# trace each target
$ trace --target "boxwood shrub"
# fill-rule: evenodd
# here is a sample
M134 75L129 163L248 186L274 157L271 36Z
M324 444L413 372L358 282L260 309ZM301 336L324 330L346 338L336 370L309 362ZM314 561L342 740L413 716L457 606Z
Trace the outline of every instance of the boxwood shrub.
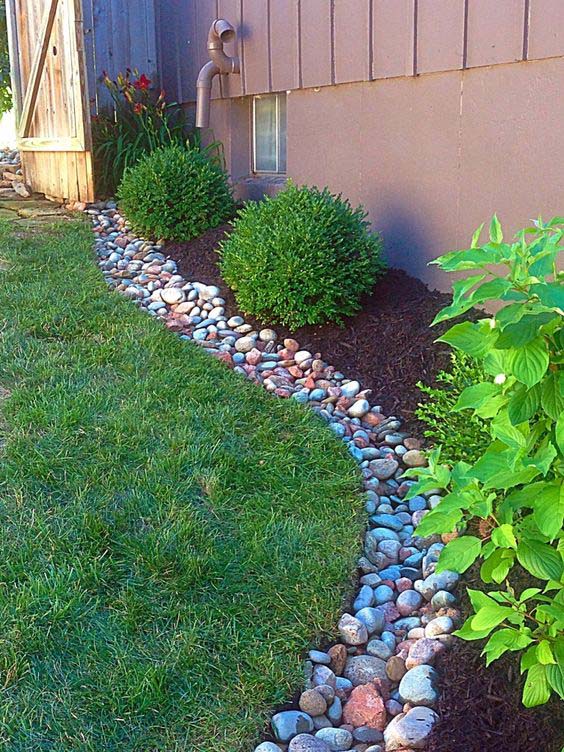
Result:
M384 267L381 257L381 242L378 236L369 232L365 213L361 207L353 209L347 200L315 187L298 187L291 183L278 195L258 203L250 203L238 212L233 232L221 245L221 270L224 278L234 291L239 305L244 312L273 323L281 323L292 328L329 321L339 322L358 310L360 294L369 290Z
M120 206L135 229L146 237L170 240L187 241L218 225L232 216L235 207L225 172L200 151L175 144L157 149L141 158L134 166L127 169L118 190Z

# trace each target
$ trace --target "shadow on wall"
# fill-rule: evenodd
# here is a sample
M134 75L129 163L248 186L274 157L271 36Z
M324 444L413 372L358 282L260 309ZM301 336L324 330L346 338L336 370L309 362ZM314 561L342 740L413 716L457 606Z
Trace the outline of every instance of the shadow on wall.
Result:
M402 269L412 276L422 279L433 288L438 285L432 281L441 273L427 266L428 262L442 253L441 249L435 248L431 240L432 235L427 233L420 220L413 214L408 205L401 205L397 204L380 207L371 213L373 228L382 234L387 262L389 266Z

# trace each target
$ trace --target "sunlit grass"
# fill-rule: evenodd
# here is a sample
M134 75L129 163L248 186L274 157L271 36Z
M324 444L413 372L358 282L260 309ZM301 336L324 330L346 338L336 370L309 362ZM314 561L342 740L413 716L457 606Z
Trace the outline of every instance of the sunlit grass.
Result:
M256 741L269 708L287 700L300 681L300 657L316 635L333 630L349 581L361 526L355 466L344 449L313 415L246 382L193 345L184 342L106 287L93 261L90 229L79 221L24 237L11 237L7 225L1 227L0 256L9 262L0 276L0 383L2 387L0 434L0 749L15 751L243 752Z

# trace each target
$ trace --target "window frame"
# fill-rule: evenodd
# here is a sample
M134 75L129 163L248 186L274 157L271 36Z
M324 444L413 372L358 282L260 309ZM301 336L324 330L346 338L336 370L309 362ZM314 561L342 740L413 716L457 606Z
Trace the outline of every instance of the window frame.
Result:
M253 174L262 175L283 175L287 174L287 164L281 171L281 125L280 116L281 112L280 101L281 97L287 97L287 91L253 95L252 100L251 126L252 158L251 170ZM266 97L275 97L275 136L276 166L276 170L262 170L257 168L257 139L256 116L256 101ZM287 102L286 104L286 113L287 111Z

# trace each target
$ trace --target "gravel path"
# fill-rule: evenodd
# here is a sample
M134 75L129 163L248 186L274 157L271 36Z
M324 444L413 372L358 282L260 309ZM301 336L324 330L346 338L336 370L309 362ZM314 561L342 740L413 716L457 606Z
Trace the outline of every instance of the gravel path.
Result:
M306 683L295 708L274 714L267 740L257 746L254 752L406 752L423 749L438 717L435 710L439 699L434 661L450 644L461 617L453 593L459 576L452 572L435 573L436 563L444 544L438 536L425 539L414 537L414 529L423 515L441 500L434 492L404 500L412 481L401 480L405 469L427 464L419 440L401 431L400 420L383 415L380 406L371 404L369 391L323 360L321 354L301 349L299 343L291 338L280 341L273 329L256 330L240 316L228 317L219 288L180 276L175 262L164 255L161 246L136 237L112 203L102 207L86 209L93 221L99 265L109 285L127 296L183 339L195 341L243 377L250 379L279 397L293 399L312 408L346 445L362 471L369 525L359 563L359 588L350 610L341 617L336 630L339 639L327 650L311 650L305 664Z

